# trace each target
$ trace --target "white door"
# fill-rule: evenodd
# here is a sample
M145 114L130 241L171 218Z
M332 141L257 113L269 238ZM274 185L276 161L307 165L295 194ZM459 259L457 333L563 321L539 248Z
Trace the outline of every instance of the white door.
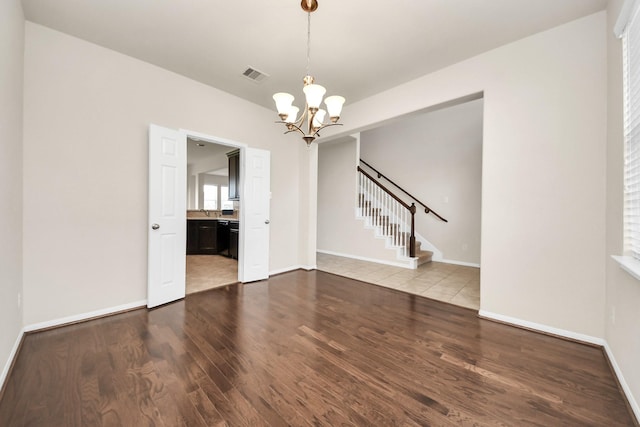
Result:
M147 306L150 308L183 298L185 294L186 212L186 134L177 131L150 124L149 133L149 179L148 234L148 277Z
M240 239L239 246L240 259L239 268L239 280L244 283L268 278L269 267L270 177L270 151L246 148L241 152L241 165L244 171L240 197L241 203Z

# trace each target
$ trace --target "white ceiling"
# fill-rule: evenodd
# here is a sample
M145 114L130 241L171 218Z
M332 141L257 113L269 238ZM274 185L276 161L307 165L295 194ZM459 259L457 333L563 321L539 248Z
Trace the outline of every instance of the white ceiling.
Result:
M302 79L306 66L306 36L307 14L301 10L299 0L191 0L22 0L26 19L78 37L162 67L274 110L271 95L284 90L301 98ZM327 90L327 95L340 94L346 97L348 104L496 47L606 8L606 0L319 0L319 9L311 15L311 73ZM249 81L241 75L249 65L271 76L259 83Z

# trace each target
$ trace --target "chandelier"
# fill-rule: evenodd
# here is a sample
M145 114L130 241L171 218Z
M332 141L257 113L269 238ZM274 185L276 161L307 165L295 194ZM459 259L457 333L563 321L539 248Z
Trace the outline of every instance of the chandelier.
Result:
M292 132L300 132L308 147L319 135L319 131L327 127L343 124L337 123L345 100L342 96L330 96L325 99L326 110L320 108L326 89L322 86L315 84L314 79L309 73L310 57L310 31L311 13L317 9L318 5L317 0L301 0L301 7L308 14L307 43L307 64L306 75L303 80L304 85L303 90L306 100L306 104L303 113L298 119L299 108L293 105L294 96L287 93L275 93L273 97L281 120L275 123L284 123L287 129L284 134ZM329 115L329 121L324 122L327 111ZM304 125L305 119L308 123Z

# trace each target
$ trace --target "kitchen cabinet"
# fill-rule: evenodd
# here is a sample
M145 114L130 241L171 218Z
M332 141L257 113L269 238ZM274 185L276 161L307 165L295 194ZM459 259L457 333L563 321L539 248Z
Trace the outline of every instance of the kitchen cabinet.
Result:
M217 221L213 220L187 220L187 255L200 254L217 254L218 250L217 245Z
M186 254L189 255L198 254L197 246L198 248L198 234L197 221L193 220L187 220L187 235Z
M229 256L233 259L238 259L238 241L239 233L238 229L230 229L229 240Z
M229 238L230 222L223 220L218 220L217 239L217 247L219 255L229 256Z
M234 151L227 153L228 161L229 182L228 189L228 200L240 200L240 150L234 150Z

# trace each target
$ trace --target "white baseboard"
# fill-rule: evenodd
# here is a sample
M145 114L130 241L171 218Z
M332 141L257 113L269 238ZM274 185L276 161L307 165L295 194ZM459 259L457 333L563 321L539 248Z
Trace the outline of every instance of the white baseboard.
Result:
M7 378L11 367L15 358L16 358L19 347L24 335L24 328L19 333L13 346L0 376L0 391L4 386Z
M25 332L31 332L35 331L77 322L87 320L137 308L145 307L147 303L147 300L142 300L138 301L116 306L80 314L38 323L25 326L23 330Z
M291 266L279 269L269 271L269 276L271 276L288 272L300 269L303 269L308 271L316 269L316 265L293 265L295 266Z
M612 365L615 374L637 419L640 420L640 407L627 383L611 349L604 339L557 328L533 322L494 313L481 309L478 314L481 317L554 335L603 347ZM0 390L4 385L25 333L90 319L146 306L147 300L141 300L135 302L53 320L25 326L18 335L0 375ZM315 266L304 266L300 265L272 271L270 275L278 274L299 269L312 270L316 268ZM326 251L317 250L321 253L374 262L394 265L390 263Z
M397 262L389 261L370 258L347 254L340 253L336 252L317 249L317 252L325 254L343 257L353 259L370 262L387 265L411 269L410 265Z
M450 264L464 266L480 268L480 264L478 263L472 263L461 261L444 259L438 260L433 259L433 261Z
M631 390L627 383L610 347L605 340L604 349L609 359L614 370L614 372L619 382L635 416L638 421L640 421L640 407L635 399Z
M600 346L605 346L605 340L601 338L591 336L570 331L549 326L528 321L481 310L478 313L479 316L487 319L494 320L513 325L566 338Z
M577 333L532 322L480 310L478 315L481 317L519 326L529 329L551 334L603 347L610 361L614 371L614 375L616 376L637 420L640 420L640 407L635 399L631 390L627 383L610 347L605 339Z

